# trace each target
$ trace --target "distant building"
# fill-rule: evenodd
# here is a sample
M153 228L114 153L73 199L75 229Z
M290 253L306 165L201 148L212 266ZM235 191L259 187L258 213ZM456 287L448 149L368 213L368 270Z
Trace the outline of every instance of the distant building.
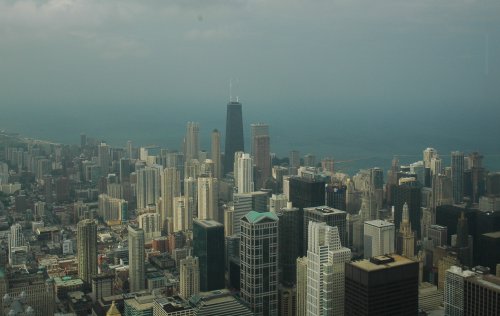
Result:
M179 271L180 277L180 284L179 295L185 299L189 299L193 295L200 293L200 278L199 261L197 257L188 256L188 257L180 261L180 267Z
M380 220L374 220L372 221L366 221L364 224L364 257L367 258L372 258L370 257L394 253L395 245L395 228L394 224L386 221Z

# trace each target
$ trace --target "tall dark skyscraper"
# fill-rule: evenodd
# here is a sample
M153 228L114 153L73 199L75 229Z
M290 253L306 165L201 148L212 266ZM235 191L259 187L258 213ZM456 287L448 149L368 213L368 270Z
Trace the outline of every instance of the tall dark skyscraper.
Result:
M224 226L218 222L211 220L205 220L195 219L193 222L193 255L199 258L200 280L200 291L204 292L221 289L225 288L224 269Z
M226 128L225 142L224 165L224 169L226 173L233 171L234 165L234 153L238 151L244 151L243 125L242 118L242 104L237 101L230 101L227 105Z
M296 264L297 258L301 256L302 251L303 229L303 213L298 208L292 207L291 203L288 203L288 206L276 212L279 220L278 223L278 239L280 252L279 253L279 265L280 273L279 275L280 283L290 286L296 283Z

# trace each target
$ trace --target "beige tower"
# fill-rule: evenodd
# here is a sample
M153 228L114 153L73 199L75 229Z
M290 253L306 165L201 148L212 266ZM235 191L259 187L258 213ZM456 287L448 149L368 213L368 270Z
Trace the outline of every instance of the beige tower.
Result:
M409 218L409 210L406 202L403 207L402 221L401 223L399 232L402 244L402 255L408 258L413 259L415 256L415 232L413 232L411 228L411 224Z
M129 261L129 274L130 292L136 292L145 289L145 252L144 248L145 242L145 237L143 229L128 226L128 239Z
M161 197L162 199L160 215L160 219L162 226L164 225L166 220L171 220L173 216L174 208L174 197L180 196L180 187L181 183L180 178L180 172L175 168L171 167L169 168L165 168L161 173Z
M296 305L297 316L306 316L307 296L307 257L297 258L297 274L296 297L296 301L297 307Z
M89 287L91 284L93 275L97 274L97 224L92 220L87 219L80 221L77 225L77 237L78 275Z
M198 219L211 219L219 221L218 212L218 179L211 177L208 176L204 177L198 177L198 190L197 194L198 202Z
M221 153L220 146L220 132L216 129L214 129L212 133L211 142L211 157L214 164L214 174L213 176L218 179L221 179L222 175Z
M180 261L180 290L179 292L180 296L187 300L193 295L198 294L200 290L199 275L199 262L197 257L188 256L188 257Z

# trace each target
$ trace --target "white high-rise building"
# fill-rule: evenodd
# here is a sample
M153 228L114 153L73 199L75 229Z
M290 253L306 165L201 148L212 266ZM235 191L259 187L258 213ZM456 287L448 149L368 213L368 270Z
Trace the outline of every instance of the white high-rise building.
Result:
M172 219L174 210L174 198L180 195L181 182L180 179L180 171L174 167L164 168L161 174L161 195L162 201L160 213L160 221L163 225L167 219Z
M437 156L437 150L433 148L426 148L423 152L423 161L425 168L431 168L431 160Z
M186 203L185 206L193 217L197 217L198 215L198 203L197 192L198 194L197 185L198 181L194 178L190 177L184 179L184 195L186 199ZM191 223L189 223L189 224L191 228Z
M306 316L307 300L307 261L308 263L307 257L301 257L297 259L297 266L296 277L297 275L296 282L296 316Z
M446 272L445 276L444 295L444 299L445 315L450 316L467 316L464 313L464 282L465 278L471 276L475 274L474 272L465 270L465 271L461 268L456 266L452 266Z
M128 241L129 263L129 276L130 292L136 292L145 289L145 239L144 230L130 226L128 226Z
M160 215L157 213L146 213L139 215L137 220L140 228L144 231L145 242L150 242L154 238L161 236L161 232Z
M198 294L200 290L200 282L199 261L197 257L188 256L184 259L180 260L180 277L179 292L180 296L187 300L193 295Z
M369 258L381 255L394 253L395 241L395 228L394 224L383 220L373 220L371 221L366 221L364 224L364 257Z
M271 212L276 212L282 209L283 208L287 207L288 199L285 194L272 194L272 195L269 199L269 207Z
M137 171L137 183L136 187L137 195L137 210L145 209L149 205L156 205L158 200L160 196L160 174L161 166L155 165L151 167L147 166Z
M185 161L188 162L192 159L198 159L199 149L199 124L196 122L188 122L187 124L186 135L186 142L185 147L186 145L185 157L186 157Z
M222 179L222 168L220 142L220 133L216 128L212 133L211 155L211 158L214 164L214 172L213 176L218 179Z
M307 272L307 296L306 309L307 315L315 316L324 315L344 315L344 269L345 263L350 261L351 257L351 250L342 246L337 226L330 226L323 222L314 222L310 221L308 231Z
M17 224L13 224L10 228L9 241L9 246L10 248L14 247L18 247L25 246L26 244L26 239L25 241L24 235L22 231L22 227L19 223L15 223Z
M212 219L218 221L218 179L211 177L198 177L198 192L197 196L198 200L198 219Z
M180 196L174 198L174 206L173 227L173 231L175 232L188 230L192 227L192 223L193 217L192 210L188 207L189 203L186 200L186 196Z
M235 183L238 189L238 193L249 193L254 190L253 171L253 160L249 154L243 153L238 158L235 162L236 166L235 167Z

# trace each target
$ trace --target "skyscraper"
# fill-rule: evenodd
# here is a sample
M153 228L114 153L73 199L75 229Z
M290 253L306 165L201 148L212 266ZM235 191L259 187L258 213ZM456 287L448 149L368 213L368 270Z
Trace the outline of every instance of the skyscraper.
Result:
M102 175L107 175L109 168L111 164L110 148L107 144L103 142L98 147L98 160L99 166L101 170Z
M186 130L185 151L185 161L188 162L192 159L198 159L199 149L200 151L199 144L199 124L196 122L189 122L188 121Z
M457 151L451 152L451 178L452 182L453 202L456 204L461 203L463 198L464 192L464 153Z
M130 292L136 292L145 289L145 240L144 232L142 229L128 226L128 240L129 262L129 276Z
M400 250L402 255L408 258L413 258L415 255L415 233L412 229L411 224L409 217L408 205L405 203L403 207L402 221L399 230L398 240L399 239L398 243L400 246L398 250Z
M449 315L464 316L464 286L465 278L469 277L474 275L474 272L467 270L462 270L462 268L455 266L453 266L445 272L444 297L444 301L445 315Z
M179 295L187 300L193 295L200 293L200 280L199 261L197 257L188 256L180 261L180 268Z
M152 167L146 167L137 171L137 183L136 187L137 193L137 209L143 209L150 205L156 205L159 197L160 197L160 172L161 166L156 165Z
M308 247L308 242L307 238L309 237L308 230L310 221L317 222L324 222L330 226L337 226L340 238L341 244L347 244L346 223L347 214L346 212L331 208L323 205L321 206L304 208L304 234L303 232L304 239L303 243L304 245L303 252L307 251Z
M258 190L264 186L264 182L271 177L271 167L270 146L269 125L261 123L251 124L252 132L252 154L254 162L256 169L256 178L255 184Z
M279 252L280 283L290 286L296 283L296 266L297 258L301 257L302 245L303 221L303 213L297 208L293 207L289 202L287 207L278 209L274 213L279 217L279 242L280 254Z
M220 136L220 132L216 129L214 129L212 133L211 142L211 157L214 164L214 172L213 177L220 179L222 178L222 166L221 157Z
M180 188L181 184L180 179L180 172L174 167L166 167L161 173L161 200L162 198L161 207L161 213L160 211L162 227L167 219L172 220L174 211L174 197L178 197L180 194Z
M307 264L308 262L307 257L299 257L296 262L297 269L296 278L296 293L297 297L296 301L296 305L297 316L306 316L307 298Z
M235 184L238 189L238 193L249 193L254 191L253 170L253 160L249 154L243 153L237 159L235 166L236 170L235 171Z
M199 262L200 280L200 291L210 291L225 288L224 254L224 226L219 222L212 220L207 220L195 219L193 223L193 255L198 258Z
M307 305L306 307L307 315L313 316L328 315L343 315L344 309L344 275L345 263L350 261L351 256L351 252L347 247L342 247L339 236L339 231L337 227L328 226L326 223L309 222L308 237L307 266Z
M277 315L278 310L278 218L272 213L268 212L260 213L251 211L241 219L240 254L240 270L241 298L248 303L252 311L258 316L266 316Z
M227 173L233 171L234 163L234 156L235 152L240 151L244 151L243 125L242 116L242 105L240 102L231 100L227 105L225 149L224 158L225 156L224 171Z
M198 200L198 219L211 219L217 221L219 220L218 215L218 179L214 178L210 176L202 176L198 178L198 187L197 185L198 192L197 196Z
M418 311L418 295L419 263L398 255L390 255L388 256L380 256L353 262L346 264L345 271L345 316L390 315L417 315Z
M80 221L77 225L77 236L78 276L90 287L92 280L92 276L97 273L97 224L92 220L87 219Z
M300 166L300 152L296 150L292 150L289 154L289 174L292 175L297 175L297 171Z

